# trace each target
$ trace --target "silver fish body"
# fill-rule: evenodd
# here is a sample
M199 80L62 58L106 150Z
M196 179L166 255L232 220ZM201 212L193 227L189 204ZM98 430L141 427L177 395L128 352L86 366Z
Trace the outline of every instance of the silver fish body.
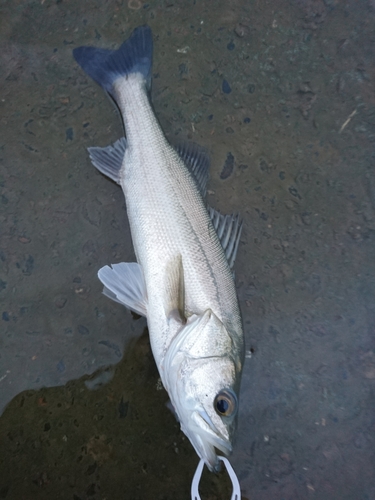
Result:
M74 56L83 69L107 90L115 100L122 114L127 137L106 148L89 148L90 157L97 168L120 184L124 192L137 263L107 265L98 272L105 287L104 293L133 310L146 316L153 354L164 386L168 392L184 433L188 436L198 454L212 471L219 466L215 447L227 455L231 450L238 409L238 395L243 359L243 332L240 312L231 268L236 254L241 228L238 217L224 216L207 207L203 197L208 174L207 160L203 151L192 146L178 151L168 143L154 114L148 96L152 56L152 37L150 27L144 26L136 29L128 40L116 52L84 47L75 49Z

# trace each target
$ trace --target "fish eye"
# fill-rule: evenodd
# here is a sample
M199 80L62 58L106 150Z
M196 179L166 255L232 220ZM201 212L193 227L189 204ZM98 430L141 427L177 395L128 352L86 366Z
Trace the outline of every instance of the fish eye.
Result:
M236 396L232 391L226 390L221 390L216 396L214 402L214 406L215 410L220 416L227 417L232 416L236 412L237 408L237 400Z

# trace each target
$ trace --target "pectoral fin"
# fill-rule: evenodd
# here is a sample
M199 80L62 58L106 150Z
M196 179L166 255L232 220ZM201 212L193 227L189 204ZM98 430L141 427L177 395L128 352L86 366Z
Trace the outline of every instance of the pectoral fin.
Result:
M143 316L147 317L147 293L142 268L138 263L120 263L109 266L105 266L98 271L98 276L104 286L103 294L115 301L120 303L135 312Z
M165 313L169 320L172 321L177 322L180 326L186 322L185 315L185 298L184 275L181 255L179 254L168 262L166 269L165 292L165 302L164 307Z

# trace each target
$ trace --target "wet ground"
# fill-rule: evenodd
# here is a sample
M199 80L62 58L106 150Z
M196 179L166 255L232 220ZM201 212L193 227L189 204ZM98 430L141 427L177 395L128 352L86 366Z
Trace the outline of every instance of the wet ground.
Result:
M187 499L198 458L165 404L168 396L159 386L144 319L134 319L129 312L104 297L96 273L101 266L113 262L134 260L122 191L91 167L85 148L107 145L122 136L121 120L102 91L77 68L70 51L83 43L116 48L138 24L149 23L154 33L153 106L167 135L175 141L189 139L208 147L212 154L209 204L226 213L241 211L245 222L236 267L236 277L246 333L247 361L244 370L237 441L231 461L240 479L244 499L259 500L371 500L375 498L375 175L374 171L375 115L375 4L374 0L184 1L13 1L1 1L0 123L1 257L0 406L8 404L0 419L0 499ZM228 477L206 473L202 482L202 500L231 498Z

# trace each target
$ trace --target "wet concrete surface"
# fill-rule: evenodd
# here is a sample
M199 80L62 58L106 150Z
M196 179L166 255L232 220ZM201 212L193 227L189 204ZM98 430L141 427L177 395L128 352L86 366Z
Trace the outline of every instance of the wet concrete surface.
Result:
M244 500L280 499L369 500L375 499L375 278L375 185L374 162L375 122L374 1L299 0L223 2L57 1L1 2L0 136L1 258L0 404L6 407L0 419L0 499L187 499L198 458L165 404L168 395L160 389L143 319L134 319L129 312L102 296L96 270L107 263L134 260L122 191L92 168L85 148L111 144L123 134L118 114L101 90L76 66L70 51L83 43L109 48L117 47L138 24L149 23L154 33L154 75L152 95L155 111L168 137L175 141L189 139L209 148L212 156L209 203L225 213L242 212L244 228L236 264L236 278L246 334L247 358L243 376L238 434L231 461L240 480ZM225 474L206 474L202 481L202 499L230 498L230 484Z

